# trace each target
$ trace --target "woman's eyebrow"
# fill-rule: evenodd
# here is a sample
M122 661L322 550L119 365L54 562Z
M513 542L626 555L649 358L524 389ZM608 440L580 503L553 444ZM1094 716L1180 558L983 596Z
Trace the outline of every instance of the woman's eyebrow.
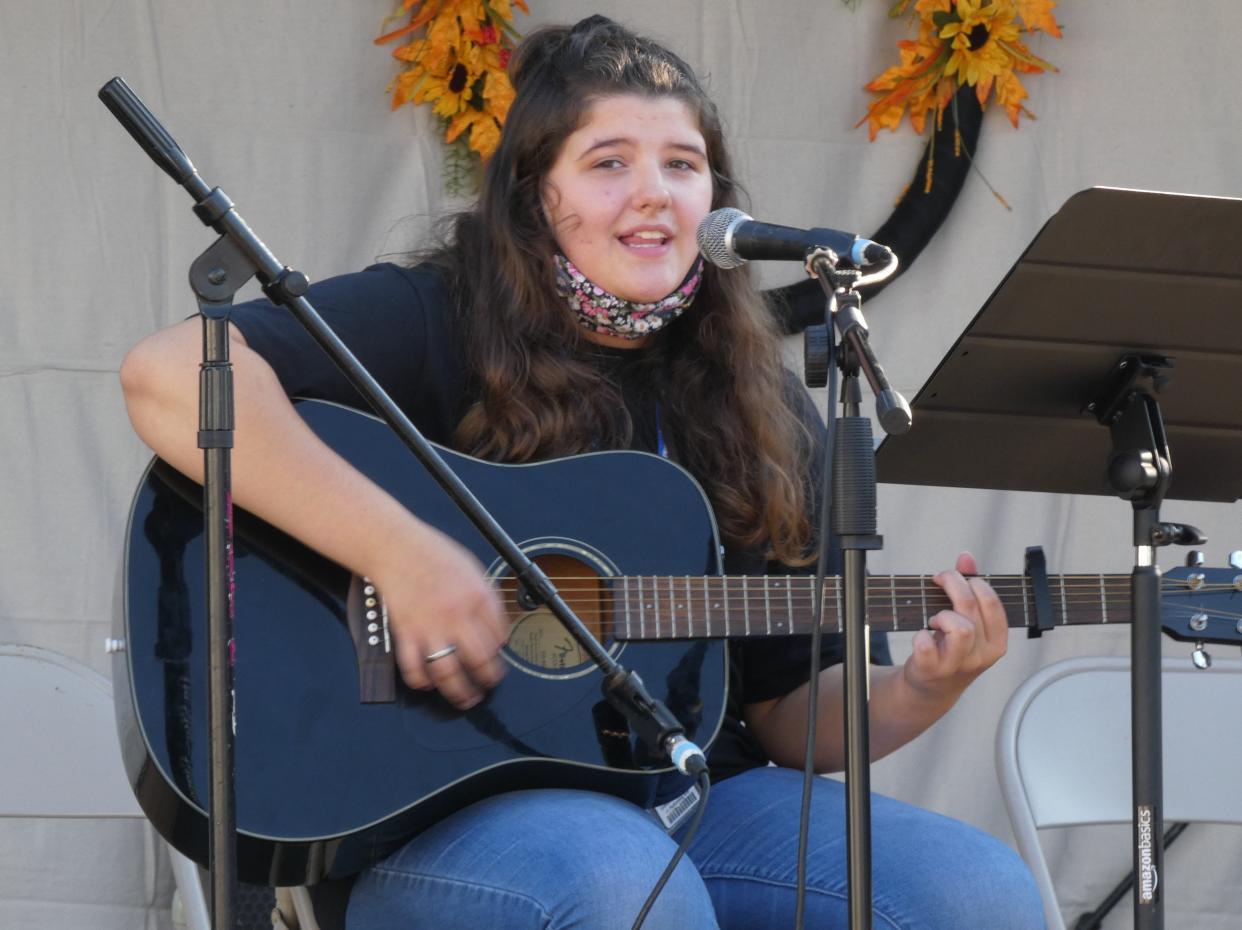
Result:
M615 137L596 141L578 157L580 161L598 149L617 145L634 144L634 140L627 137ZM703 147L693 143L681 142L668 143L667 147L697 155L701 157L706 157Z
M598 149L621 144L633 144L633 140L626 137L614 137L596 141L579 156L579 159L585 158Z

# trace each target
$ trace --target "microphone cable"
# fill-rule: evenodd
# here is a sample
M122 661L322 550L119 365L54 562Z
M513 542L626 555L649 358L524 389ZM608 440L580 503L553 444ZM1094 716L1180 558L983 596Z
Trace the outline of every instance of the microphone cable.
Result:
M806 750L804 762L797 856L797 872L795 930L804 930L810 807L814 780L817 776L814 766L814 752L817 732L819 681L821 666L823 595L831 538L831 515L833 468L836 434L837 374L834 322L830 319L827 323L827 383L828 391L821 493L821 512L818 557L813 592L810 670L808 684L808 708Z
M698 830L707 805L710 788L710 776L706 768L699 773L696 783L701 794L696 806L696 810L683 838L674 854L650 893L632 926L632 930L639 930L654 905L657 898L672 875L677 865L684 855Z

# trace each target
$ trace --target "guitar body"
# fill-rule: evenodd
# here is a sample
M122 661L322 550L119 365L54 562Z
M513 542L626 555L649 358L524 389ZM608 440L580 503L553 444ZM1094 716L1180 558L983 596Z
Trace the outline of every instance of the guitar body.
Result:
M536 610L519 622L504 654L508 667L503 682L472 710L459 713L435 693L414 692L396 680L389 699L361 693L359 652L345 620L362 581L255 517L235 512L235 778L239 876L246 881L279 884L309 883L358 871L457 809L494 793L534 786L581 787L651 803L660 777L673 778L664 760L650 758L602 698L599 675L553 618ZM129 525L118 616L126 646L113 667L124 759L140 804L160 833L188 856L208 861L209 736L201 488L156 459L136 493ZM605 615L611 575L717 575L719 547L714 519L699 486L682 469L654 455L610 451L532 465L495 465L444 451L450 465L519 544L555 577L568 566L594 585ZM335 405L304 401L297 408L320 437L419 516L465 545L493 573L507 574L495 554L420 465L379 420ZM697 742L707 745L720 727L726 699L726 646L722 640L606 642L615 656L679 717Z

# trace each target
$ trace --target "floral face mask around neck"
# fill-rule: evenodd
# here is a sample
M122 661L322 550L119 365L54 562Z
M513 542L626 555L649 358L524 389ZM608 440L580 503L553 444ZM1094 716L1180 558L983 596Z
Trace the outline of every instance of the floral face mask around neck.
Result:
M593 283L560 252L555 255L558 291L564 298L582 326L595 333L630 339L638 339L657 332L679 317L693 301L701 283L704 264L702 257L697 258L686 277L672 293L655 302L636 302L611 294Z

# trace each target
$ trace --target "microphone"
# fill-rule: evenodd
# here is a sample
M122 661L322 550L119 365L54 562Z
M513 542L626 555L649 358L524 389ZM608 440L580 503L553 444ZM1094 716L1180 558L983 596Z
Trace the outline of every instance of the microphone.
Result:
M847 232L825 228L800 229L759 222L740 210L733 208L721 208L709 213L698 226L697 242L704 259L721 268L733 268L752 260L788 260L805 261L809 252L816 248L826 247L856 267L891 261L893 253L887 247Z

